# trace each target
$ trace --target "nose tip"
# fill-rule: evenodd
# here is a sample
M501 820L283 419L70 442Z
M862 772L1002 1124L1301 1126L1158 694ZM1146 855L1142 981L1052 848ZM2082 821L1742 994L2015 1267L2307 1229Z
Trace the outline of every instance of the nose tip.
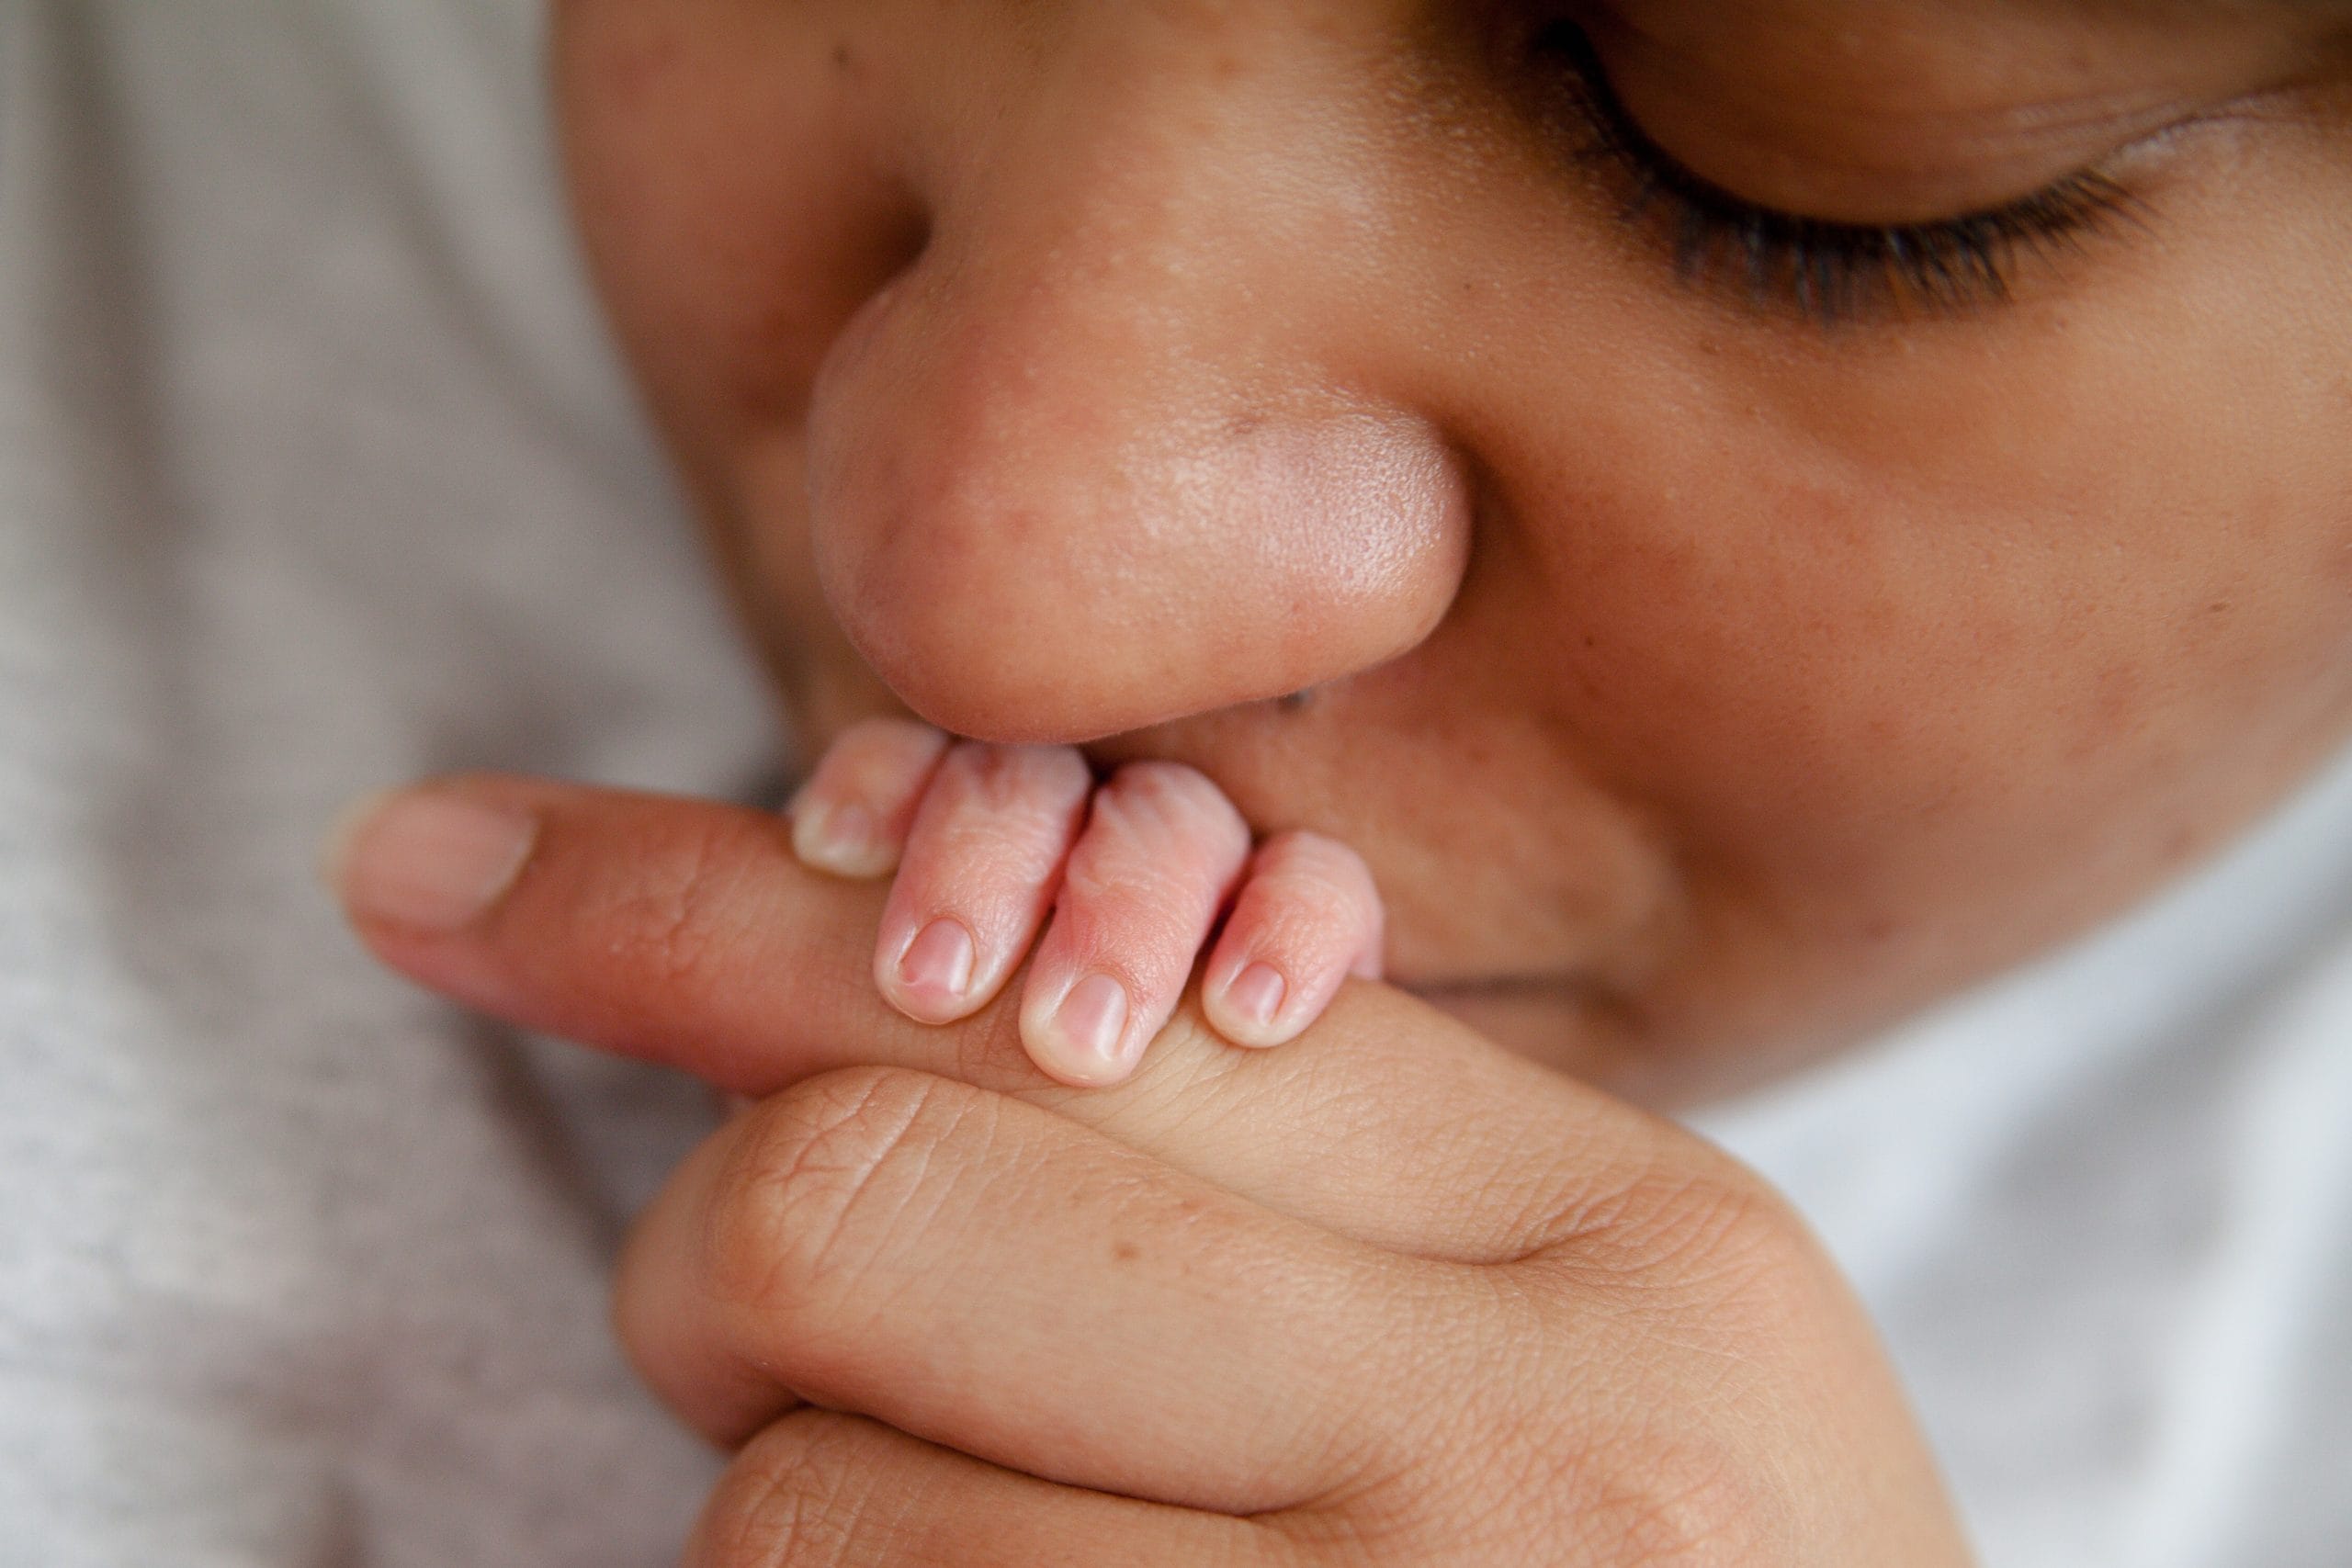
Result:
M1251 397L1177 366L1125 335L1085 331L1055 311L970 308L910 276L844 336L820 381L811 421L811 499L818 567L830 604L858 652L916 713L956 733L1005 741L1084 740L1322 684L1398 656L1426 637L1445 615L1466 559L1471 501L1460 462L1430 423L1403 412L1294 388Z

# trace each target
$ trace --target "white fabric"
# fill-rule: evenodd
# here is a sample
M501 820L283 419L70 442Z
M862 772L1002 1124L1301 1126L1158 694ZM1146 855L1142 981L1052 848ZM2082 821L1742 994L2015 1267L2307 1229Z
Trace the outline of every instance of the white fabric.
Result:
M342 798L427 769L511 766L718 792L742 788L773 735L598 333L551 189L529 0L0 0L0 1563L8 1568L452 1568L464 1564L643 1565L673 1562L714 1462L638 1392L609 1340L603 1282L622 1221L707 1122L707 1097L685 1084L478 1026L374 971L343 932L311 872L312 846Z
M309 877L310 844L344 795L426 769L498 765L727 794L748 787L772 743L763 704L729 638L577 279L553 194L537 78L536 0L0 0L0 1568L667 1562L715 1466L629 1385L603 1324L604 1274L621 1220L706 1123L698 1090L471 1022L373 972L341 934ZM2086 946L1913 1027L1883 1048L1703 1123L1779 1179L1815 1217L1884 1323L1994 1568L2339 1568L2352 1562L2352 765L2208 877Z

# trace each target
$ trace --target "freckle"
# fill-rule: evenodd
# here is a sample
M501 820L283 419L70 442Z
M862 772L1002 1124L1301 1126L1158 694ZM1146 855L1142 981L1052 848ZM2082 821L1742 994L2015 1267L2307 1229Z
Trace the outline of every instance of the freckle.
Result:
M1140 1258L1140 1250L1134 1243L1122 1240L1114 1244L1113 1249L1113 1257L1115 1261L1124 1262L1133 1262Z
M846 73L854 72L855 63L850 46L845 42L838 42L832 51L831 62L836 71Z

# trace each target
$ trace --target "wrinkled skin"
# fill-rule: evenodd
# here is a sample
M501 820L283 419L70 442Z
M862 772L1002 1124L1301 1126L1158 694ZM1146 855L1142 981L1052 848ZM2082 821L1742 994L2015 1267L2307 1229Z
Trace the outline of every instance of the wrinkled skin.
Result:
M577 207L604 292L798 725L817 743L863 714L905 710L978 739L1082 741L1098 764L1152 756L1199 767L1263 834L1307 828L1361 850L1388 902L1390 976L1523 1051L1658 1103L1763 1077L2083 928L2176 874L2275 799L2345 735L2352 709L2352 134L2339 7L1952 0L1899 8L1821 0L1562 7L1418 0L566 0L556 6L558 85ZM1522 49L1532 20L1565 8L1588 21L1627 112L1700 175L1754 201L1849 222L1933 218L2007 200L2091 164L2131 191L2132 210L2018 265L2007 303L1881 300L1826 325L1714 268L1681 279L1655 224L1626 220L1623 172L1591 157L1555 62Z

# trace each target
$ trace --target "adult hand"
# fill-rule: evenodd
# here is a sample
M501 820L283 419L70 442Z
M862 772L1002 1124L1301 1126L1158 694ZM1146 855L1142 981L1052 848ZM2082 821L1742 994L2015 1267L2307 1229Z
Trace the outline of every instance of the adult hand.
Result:
M1231 1049L1182 1012L1132 1081L1112 1091L1059 1089L1030 1066L1006 1005L949 1029L918 1026L881 1005L865 976L881 891L818 879L796 864L778 819L732 808L502 778L443 782L381 805L350 834L336 874L360 933L384 961L439 990L518 1022L682 1068L762 1101L712 1135L642 1220L624 1261L616 1307L625 1340L649 1382L687 1422L738 1451L689 1552L698 1565L1151 1563L1939 1565L1966 1561L1958 1529L1868 1325L1800 1224L1755 1177L1687 1134L1502 1052L1396 990L1357 985L1297 1043L1268 1053Z

